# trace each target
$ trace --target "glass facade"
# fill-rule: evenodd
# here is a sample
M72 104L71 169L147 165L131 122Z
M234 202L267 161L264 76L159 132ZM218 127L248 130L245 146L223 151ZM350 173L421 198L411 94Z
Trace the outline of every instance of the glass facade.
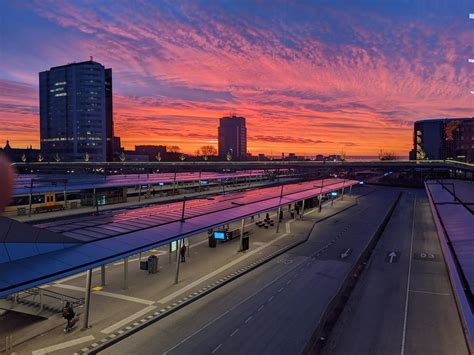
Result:
M51 155L57 154L62 161L84 161L86 156L91 161L102 161L111 160L113 138L112 104L112 69L105 69L101 64L91 61L86 61L52 68L39 74L40 92L40 122L41 150L44 154Z
M474 162L474 118L455 118L451 119L444 119L417 121L414 126L414 158L417 160L454 160L472 163Z
M220 157L224 158L230 153L233 159L245 159L247 156L247 140L246 121L245 117L239 117L233 116L231 117L224 117L220 119L220 125L218 129L218 152Z

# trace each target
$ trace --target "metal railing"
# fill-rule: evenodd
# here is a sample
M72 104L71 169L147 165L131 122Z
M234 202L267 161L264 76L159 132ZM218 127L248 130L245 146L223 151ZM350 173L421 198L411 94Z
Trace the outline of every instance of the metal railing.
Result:
M84 299L71 296L67 295L57 292L38 287L35 287L30 289L15 293L6 298L14 303L25 304L39 307L39 314L46 308L53 311L61 311L66 302L70 302L75 308L83 304L84 304ZM49 301L53 300L61 304L60 308L56 308L51 306Z

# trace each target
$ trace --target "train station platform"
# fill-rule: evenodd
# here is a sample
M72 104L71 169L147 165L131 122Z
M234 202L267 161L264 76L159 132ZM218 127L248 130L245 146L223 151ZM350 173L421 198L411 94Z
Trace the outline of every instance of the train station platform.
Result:
M248 216L245 221L245 230L250 232L250 249L244 253L239 253L239 238L223 243L218 243L216 248L209 248L207 232L201 233L190 239L187 260L181 264L180 279L179 284L174 284L176 264L176 253L170 254L168 245L144 252L141 257L144 261L151 253L159 257L159 273L151 274L139 269L140 255L134 255L128 259L129 273L127 289L123 289L123 280L124 260L118 260L106 265L107 274L105 286L102 286L101 269L96 267L92 272L91 328L80 333L63 334L60 328L64 323L60 316L44 321L34 323L15 332L14 337L18 338L20 334L33 334L42 331L45 335L19 345L15 350L22 352L28 352L40 349L49 349L44 353L56 351L60 352L65 343L79 339L91 340L114 335L136 322L152 314L180 304L188 296L199 292L232 274L250 266L288 246L305 238L315 223L354 205L355 197L344 197L343 201L338 200L331 207L331 201L327 201L321 212L317 212L317 208L307 210L303 219L292 219L289 211L284 207L282 226L277 234L277 224L267 229L257 226L256 222L265 218L264 214L254 216L254 223ZM65 293L73 297L84 296L86 273L80 273L47 284L42 286L49 290ZM241 227L240 220L230 224L230 230ZM276 220L276 212L275 208L269 212L271 219Z

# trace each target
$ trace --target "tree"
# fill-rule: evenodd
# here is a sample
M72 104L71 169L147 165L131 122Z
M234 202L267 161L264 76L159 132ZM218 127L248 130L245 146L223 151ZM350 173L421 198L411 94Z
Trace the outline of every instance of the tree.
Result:
M162 159L160 152L158 152L155 157L155 158L159 163Z
M231 161L232 159L232 153L229 151L226 156L227 161Z
M56 153L54 157L54 159L56 162L60 162L61 159L58 153Z
M386 152L381 149L380 148L379 155L379 159L383 161L394 160L396 160L396 156L394 152Z
M89 153L86 152L84 156L84 161L87 162L90 160L90 156Z
M124 152L121 152L119 156L120 161L123 162L126 160L126 156L125 156Z
M166 148L167 152L172 153L179 153L180 151L180 147L175 145L174 146L170 146Z
M44 159L44 157L42 153L39 153L38 158L37 157L38 162L42 162Z
M206 156L216 156L217 154L217 150L214 146L210 145L205 145L200 148L201 155Z
M179 157L180 160L183 161L187 158L186 157L184 153L182 153Z

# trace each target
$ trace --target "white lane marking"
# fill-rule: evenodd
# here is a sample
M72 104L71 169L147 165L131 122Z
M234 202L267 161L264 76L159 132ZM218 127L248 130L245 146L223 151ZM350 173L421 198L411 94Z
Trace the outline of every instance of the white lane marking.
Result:
M222 343L220 344L213 350L212 351L211 353L214 354L223 344Z
M263 249L275 243L289 234L285 233L283 234L264 245L259 247L252 251L242 256L206 275L163 298L156 302L163 304L167 303L182 294L213 277L233 266L237 264L251 256L259 252Z
M268 300L268 302L271 302L273 300L274 296L271 296ZM280 291L284 289L282 288L277 292L282 292Z
M197 330L163 353L165 355L172 351L183 344L196 335L222 318L241 305L258 294L295 269L299 265L295 265L294 267L288 270L283 274L278 276L266 285L261 288L238 303L234 305L234 306L215 318L207 323L203 326Z
M413 250L414 230L415 221L416 205L416 194L415 196L413 210L412 230L410 247L409 260L408 277L407 281L406 298L405 303L404 318L402 336L401 350L399 354L404 355L405 351L406 328L407 324L408 305L409 301L409 292L411 275L412 257Z
M432 295L447 296L451 296L451 294L449 293L432 292L428 291L412 290L411 290L409 291L415 293L428 294Z
M264 305L261 305L257 310L257 312L261 311L264 307Z
M94 336L90 335L84 337L75 339L67 342L61 343L47 347L37 350L32 351L32 355L39 355L46 354L63 349L83 343L91 341L95 339Z
M106 328L101 331L102 333L107 334L111 333L117 329L118 329L129 323L134 320L144 315L145 314L150 312L156 308L155 306L149 306L133 314L126 318L125 318L118 322Z
M96 295L104 296L123 300L138 303L149 305L151 305L155 303L154 301L133 297L115 293L112 293L104 291L93 291L93 294ZM70 285L60 284L54 284L54 287L73 290L81 292L85 292L85 288Z
M245 321L245 323L248 323L253 317L254 316L249 316Z
M235 329L230 335L230 337L231 337L236 334L239 330L239 328Z

